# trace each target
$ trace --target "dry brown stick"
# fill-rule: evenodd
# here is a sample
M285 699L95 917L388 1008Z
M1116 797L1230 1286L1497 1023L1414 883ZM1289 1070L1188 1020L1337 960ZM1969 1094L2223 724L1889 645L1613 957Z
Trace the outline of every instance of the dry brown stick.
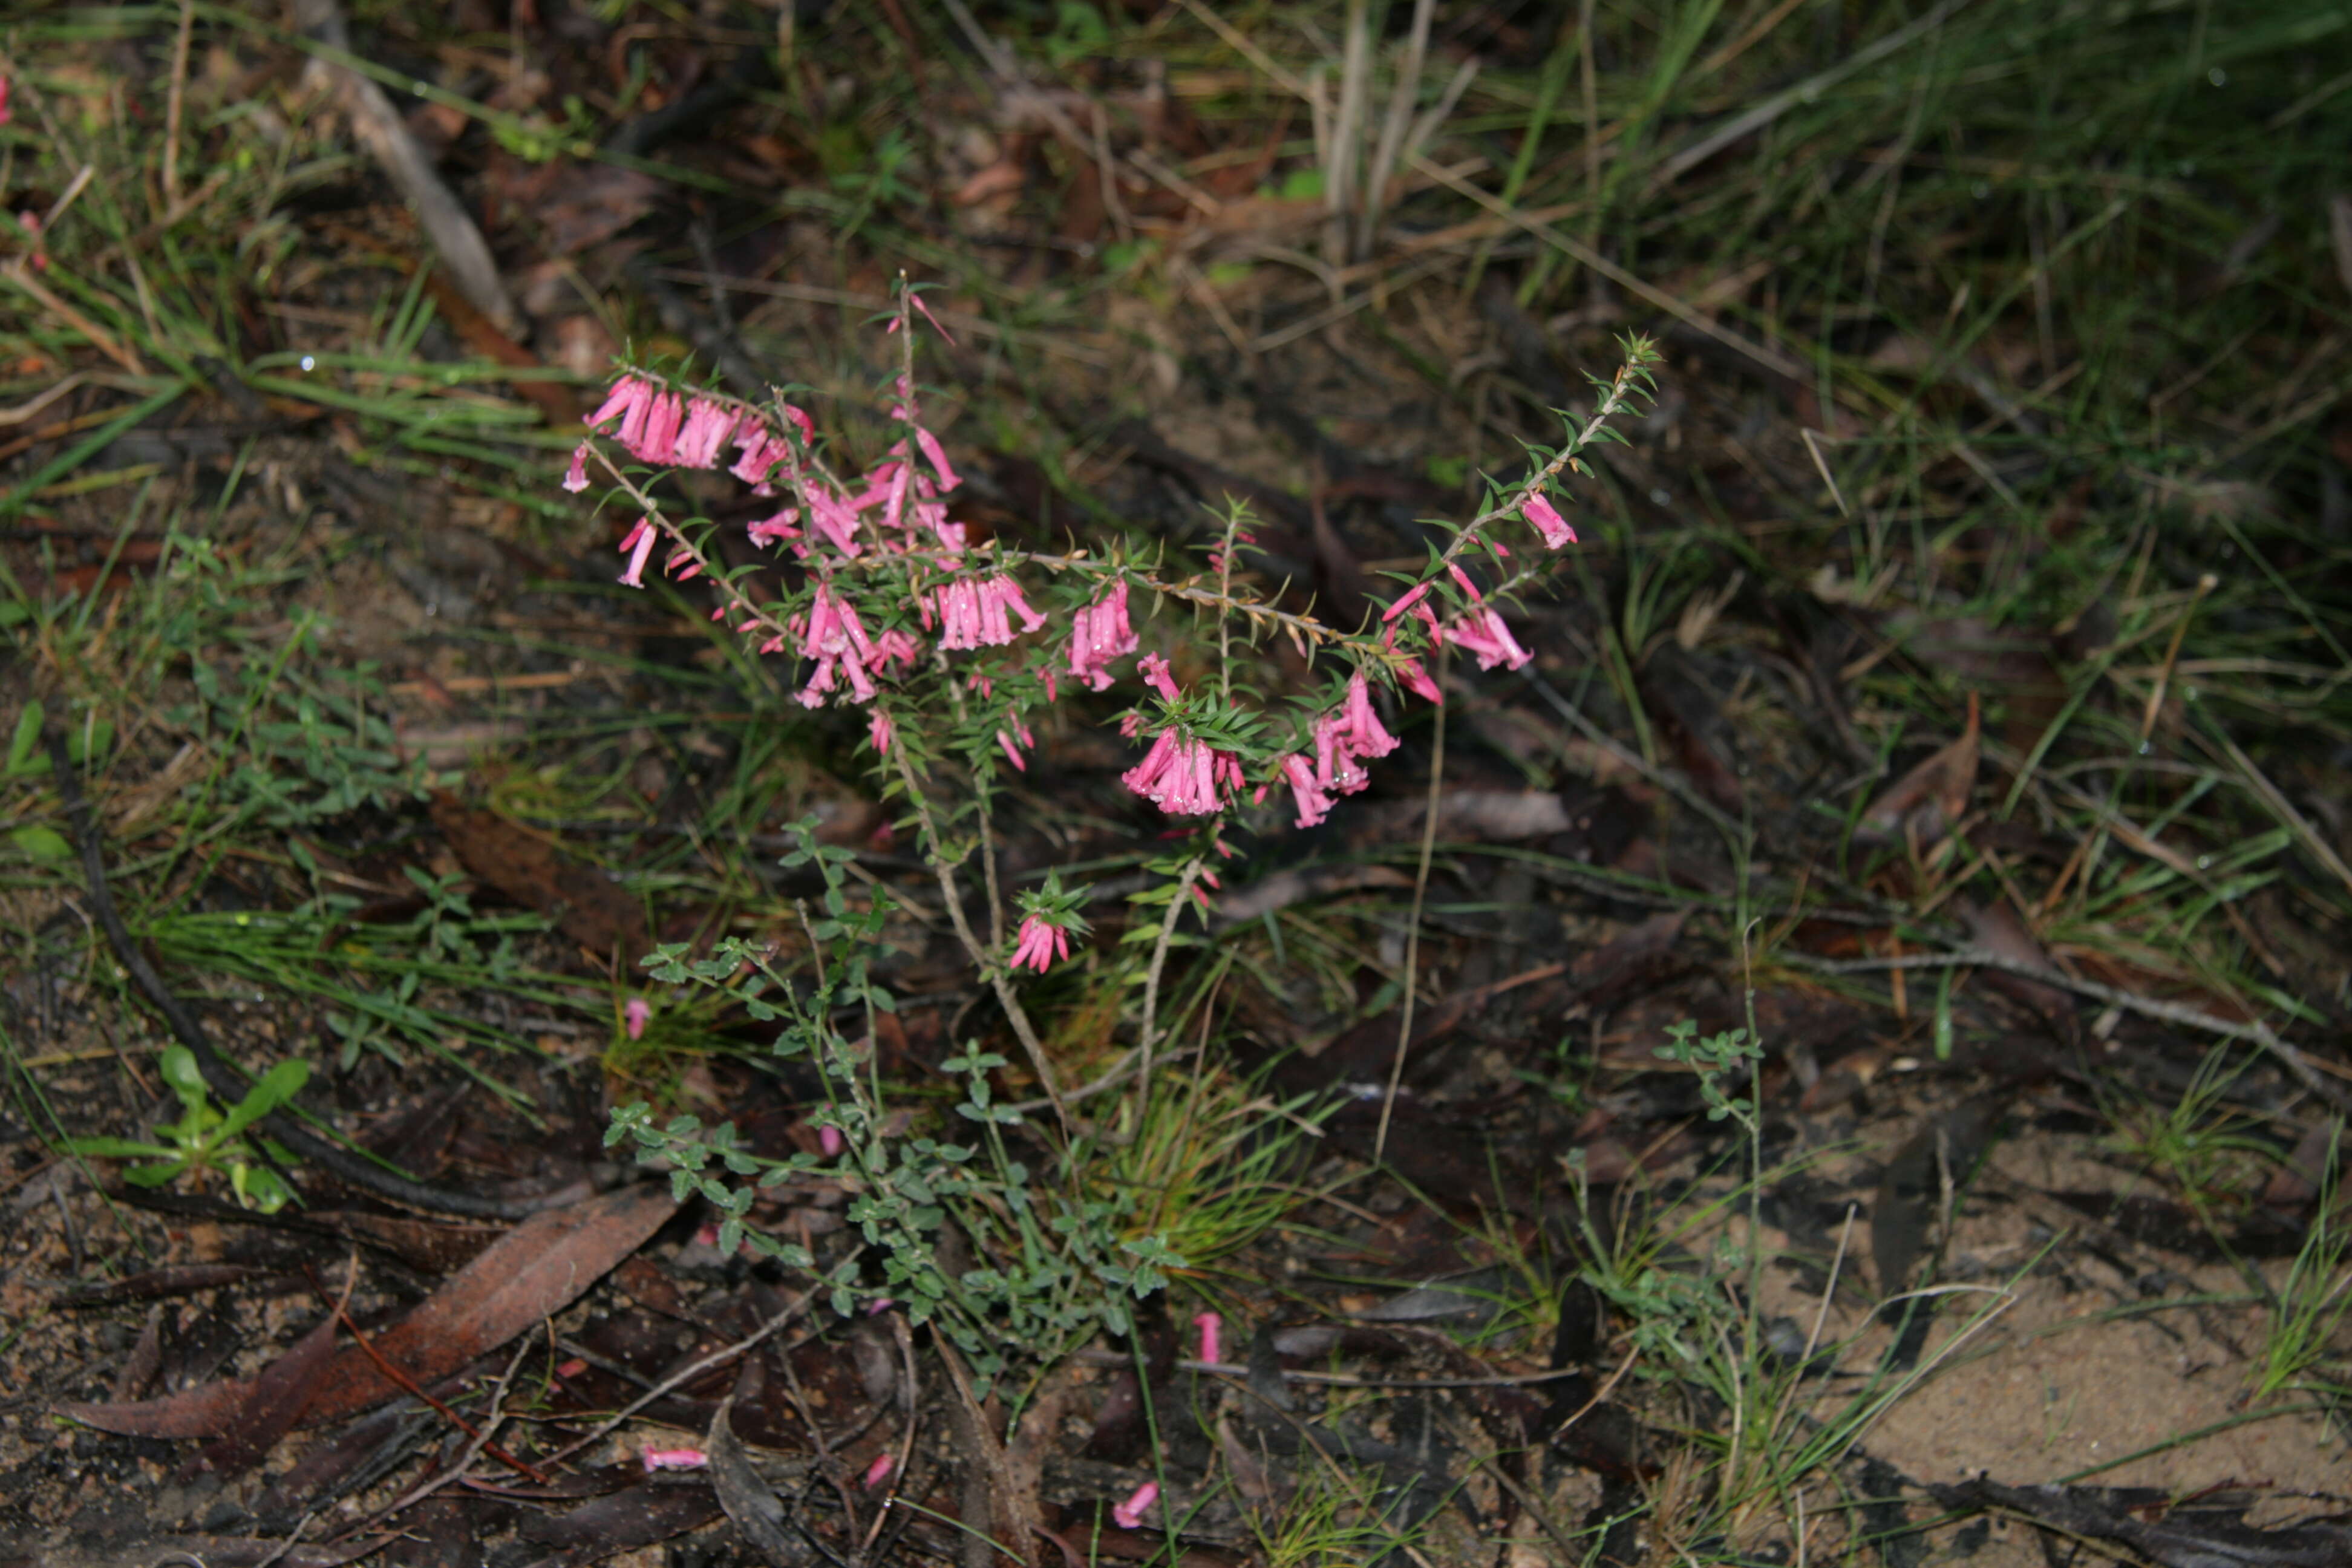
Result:
M476 1458L485 1451L489 1440L504 1418L504 1403L514 1375L532 1346L528 1336L519 1342L515 1352L492 1389L485 1419L457 1460L420 1482L362 1521L340 1533L345 1538L363 1534L465 1476Z
M336 1301L333 1313L362 1351L385 1378L414 1397L424 1403L468 1436L474 1450L483 1453L543 1486L551 1484L551 1477L527 1461L511 1455L491 1442L489 1427L478 1428L445 1403L435 1397L398 1365L387 1359L371 1342L350 1315L345 1300Z
M2095 982L2076 978L2053 968L2011 958L1982 948L1970 947L1946 952L1853 960L1822 960L1787 952L1777 956L1792 966L1827 973L1979 966L2012 973L2091 998L2152 1019L2230 1038L2250 1041L2270 1052L2309 1091L2340 1110L2352 1111L2352 1096L2328 1081L2297 1048L2258 1020L2240 1024L2185 1005L2161 1001Z
M429 160L381 87L348 66L314 57L305 71L329 88L350 119L355 139L371 153L406 197L461 293L504 333L512 338L523 331L523 320L507 294L488 244L466 209L437 175ZM297 0L297 27L341 55L351 56L348 29L338 0Z
M184 96L194 20L194 0L182 0L167 98L165 146L162 172L162 183L167 213L178 205L179 192L178 164Z
M744 1339L701 1358L668 1376L574 1441L542 1458L541 1464L553 1466L597 1442L649 1405L705 1373L739 1357L761 1344L798 1315L816 1292L815 1286L787 1301L782 1310L758 1331Z
M1034 1488L1024 1496L1005 1443L989 1420L958 1352L942 1338L936 1346L958 1397L947 1406L951 1425L958 1428L968 1454L978 1460L977 1473L982 1479L994 1525L1024 1547L1041 1526ZM983 1531L967 1537L966 1563L984 1568L989 1559L973 1542L1024 1562L1022 1553ZM972 1489L967 1486L963 1507L970 1513Z
M24 258L19 256L0 266L0 275L82 335L92 345L131 374L144 377L149 372L134 350L119 342L48 289L30 277Z

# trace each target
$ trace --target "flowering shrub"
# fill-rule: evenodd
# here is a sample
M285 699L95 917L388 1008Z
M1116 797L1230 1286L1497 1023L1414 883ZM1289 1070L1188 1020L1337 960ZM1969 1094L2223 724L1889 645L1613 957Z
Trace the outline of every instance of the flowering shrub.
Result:
M1250 536L1234 521L1207 575L1163 576L1164 562L971 544L947 505L961 480L919 412L912 349L914 313L929 314L910 288L889 327L906 347L889 409L901 435L864 474L836 474L807 414L780 399L761 408L712 391L677 391L659 374L632 366L619 375L572 458L565 488L586 490L593 464L642 514L620 545L628 561L619 581L639 586L656 554L672 579L710 578L719 602L714 612L764 654L795 657L805 674L796 698L812 710L837 702L866 708L868 742L885 763L887 787L914 804L930 851L950 868L962 862L951 831L971 814L934 810L922 787L942 752L960 757L983 814L1000 763L1021 771L1034 740L1030 717L1070 687L1108 692L1141 644L1129 615L1133 593L1214 614L1220 667L1215 687L1183 688L1164 652L1141 653L1131 672L1145 694L1121 721L1122 732L1147 748L1123 782L1170 817L1218 821L1286 788L1298 827L1323 822L1336 798L1366 787L1369 763L1396 749L1374 695L1391 691L1442 702L1425 661L1434 650L1459 648L1485 669L1523 667L1530 658L1496 606L1540 569L1518 564L1496 525L1520 519L1548 552L1576 541L1547 491L1648 385L1655 353L1644 339L1628 340L1625 365L1600 389L1595 413L1555 451L1531 447L1532 471L1514 487L1490 489L1488 503L1364 630L1348 631L1235 590L1232 552ZM781 548L799 567L797 586L780 603L757 602L749 572L720 569L707 525L673 517L646 493L653 476L615 462L613 447L646 468L716 469L732 448L728 472L779 507L747 530L753 543ZM1338 662L1339 679L1289 716L1236 706L1224 668L1236 623L1254 639L1279 633L1307 657ZM1008 950L1000 931L972 956L998 978L1014 963L1040 971L1067 953L1071 929L1033 910ZM1482 590L1467 567L1482 563L1500 580Z
M1131 1075L1148 1098L1160 977L1184 910L1206 909L1225 822L1286 791L1291 822L1312 828L1400 745L1384 707L1444 699L1428 661L1459 649L1486 670L1529 662L1499 609L1575 536L1548 492L1649 386L1654 349L1636 336L1583 424L1570 422L1559 448L1529 447L1530 471L1514 486L1489 486L1486 507L1412 574L1375 621L1353 630L1281 607L1235 581L1235 551L1251 540L1236 510L1202 571L1175 572L1164 553L1043 552L972 540L948 507L961 480L920 412L914 366L915 316L930 314L909 287L888 325L902 350L887 404L897 437L862 473L845 470L807 415L778 395L762 407L709 390L681 390L649 367L624 368L572 457L564 488L585 492L594 472L638 517L621 542L624 584L642 587L647 569L711 585L713 615L761 654L792 659L798 703L860 709L887 795L908 808L954 931L1002 1007L1066 1133L1079 1131L1013 982L1017 972L1045 973L1087 940L1086 891L1048 880L1018 897L1013 930L996 876L991 807L1006 769L1025 771L1036 718L1071 690L1104 693L1129 681L1136 699L1118 722L1141 754L1121 777L1129 790L1178 825L1180 848L1155 860L1125 940L1150 945L1136 1046L1087 1095ZM727 568L709 521L678 517L651 494L664 471L722 467L774 510L748 525L748 542L780 555L783 596L767 597L753 567ZM1234 700L1235 633L1251 646L1277 636L1331 677L1285 710ZM1178 1262L1157 1242L1092 1236L1112 1215L1079 1206L1063 1215L1102 1279L1142 1289L1151 1266ZM926 1279L919 1220L905 1220L886 1251ZM676 1160L700 1137L656 1139L642 1115L628 1124L649 1156ZM1145 651L1137 613L1170 609L1167 646ZM986 931L968 916L959 877L977 858ZM1526 563L1498 533L1521 521L1534 533ZM977 1337L986 1311L972 1304L960 1321ZM1137 1270L1108 1260L1143 1245ZM1198 641L1211 673L1190 677Z

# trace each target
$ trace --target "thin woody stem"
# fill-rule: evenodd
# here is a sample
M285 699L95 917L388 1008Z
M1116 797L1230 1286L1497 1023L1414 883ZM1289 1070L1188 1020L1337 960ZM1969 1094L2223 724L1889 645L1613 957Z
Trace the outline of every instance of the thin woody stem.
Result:
M1066 1132L1074 1135L1076 1129L1033 1024L1011 985L1009 973L995 953L982 944L969 923L944 846L934 823L927 798L916 779L904 745L892 748L893 760L930 848L929 858L953 929L971 958L991 984Z
M1598 437L1612 417L1622 411L1633 395L1635 379L1646 363L1647 353L1637 354L1618 368L1607 391L1584 426L1542 467L1514 487L1502 500L1473 519L1440 556L1440 568L1452 563L1486 525L1518 512L1530 497L1571 466L1582 468L1577 458Z
M1376 1163L1383 1157L1393 1109L1410 1047L1417 1001L1418 948L1422 913L1432 867L1441 803L1446 708L1441 703L1435 710L1429 780L1424 806L1424 819L1403 962L1403 988L1398 1039L1383 1098L1373 1157ZM1438 652L1437 679L1442 683L1445 669L1445 651L1442 645Z
M1139 1043L1138 1082L1146 1105L1149 1101L1160 986L1176 926L1194 884L1203 868L1203 860L1196 856L1187 863L1180 877L1157 939L1148 970Z

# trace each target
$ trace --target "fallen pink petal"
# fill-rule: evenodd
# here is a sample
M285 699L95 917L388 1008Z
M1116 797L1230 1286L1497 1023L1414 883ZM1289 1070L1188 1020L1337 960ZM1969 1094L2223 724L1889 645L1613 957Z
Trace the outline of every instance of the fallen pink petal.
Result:
M1156 1481L1147 1481L1136 1489L1125 1502L1113 1506L1112 1518L1119 1528L1131 1531L1142 1527L1144 1512L1151 1508L1159 1497L1160 1488Z
M699 1469L707 1468L709 1461L706 1452L695 1448L683 1447L671 1449L644 1449L640 1455L646 1472Z

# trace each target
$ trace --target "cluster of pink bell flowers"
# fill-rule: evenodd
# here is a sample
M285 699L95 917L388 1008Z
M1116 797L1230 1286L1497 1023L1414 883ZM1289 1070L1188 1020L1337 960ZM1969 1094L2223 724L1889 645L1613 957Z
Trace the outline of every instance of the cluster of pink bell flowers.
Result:
M1061 683L1101 693L1117 683L1116 661L1137 656L1133 673L1160 701L1129 710L1121 732L1150 746L1122 782L1171 818L1215 818L1286 785L1298 828L1321 824L1338 798L1366 788L1370 763L1399 746L1375 706L1372 676L1435 705L1444 695L1422 662L1425 651L1450 646L1487 669L1524 667L1531 657L1456 558L1473 542L1504 562L1511 554L1486 525L1516 514L1553 551L1577 538L1542 489L1570 458L1565 452L1459 535L1431 573L1389 605L1375 627L1354 636L1316 626L1317 638L1355 662L1344 688L1286 749L1220 745L1201 728L1218 700L1187 695L1164 655L1144 652L1129 614L1133 587L1230 609L1267 609L1232 597L1229 563L1217 560L1218 591L1165 583L1129 562L973 548L947 504L961 481L936 435L917 419L911 379L901 374L891 411L905 434L865 474L843 480L821 462L808 415L780 401L767 411L712 393L674 391L655 376L629 370L616 378L572 460L564 488L585 491L590 461L598 458L645 513L622 541L624 584L640 586L657 550L675 581L709 574L720 600L711 618L728 620L763 654L795 654L810 671L796 698L812 710L833 702L868 707L867 736L877 754L888 754L926 699L910 682L929 664L950 683L958 716L972 700L992 704L994 743L1015 769L1034 742L1021 709L1057 699ZM598 447L601 438L654 469L720 468L780 507L748 527L753 543L787 549L807 576L785 609L758 605ZM1014 934L1009 963L1041 973L1068 955L1074 913L1032 909ZM1025 562L1078 581L1066 610L1035 605L1013 571ZM1021 645L1009 661L953 675L944 656ZM1619 405L1606 400L1584 438Z

